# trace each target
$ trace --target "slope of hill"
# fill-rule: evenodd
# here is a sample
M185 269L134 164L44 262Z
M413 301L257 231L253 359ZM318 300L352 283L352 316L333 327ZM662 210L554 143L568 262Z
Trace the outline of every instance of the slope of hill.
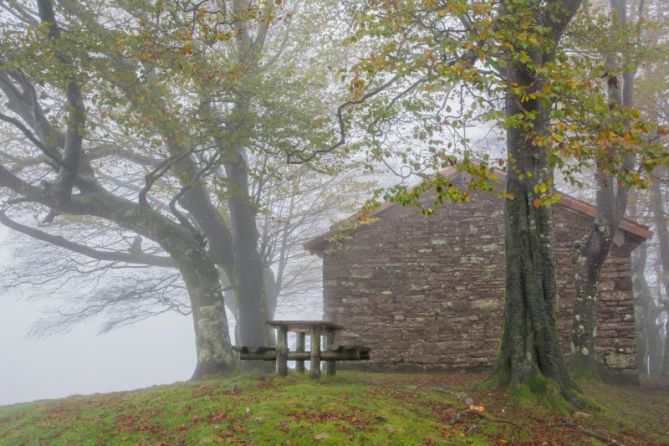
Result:
M474 374L386 374L345 372L334 378L315 381L306 376L291 375L283 379L261 374L250 374L154 387L138 391L84 396L0 407L0 445L14 446L25 445L161 445L178 446L228 444L264 445L360 444L371 445L574 445L618 444L633 445L669 444L669 391L648 391L634 387L612 387L597 383L582 383L585 392L603 406L600 410L570 413L531 403L524 404L496 390L476 390L473 385L482 376Z

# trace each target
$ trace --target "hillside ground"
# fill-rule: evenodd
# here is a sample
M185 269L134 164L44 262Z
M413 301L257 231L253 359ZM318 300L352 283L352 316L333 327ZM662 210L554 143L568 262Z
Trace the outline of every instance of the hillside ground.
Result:
M157 386L137 391L73 397L0 407L0 445L14 446L27 445L88 445L177 446L230 444L253 445L596 445L608 444L639 445L669 445L669 390L662 388L648 389L632 386L611 386L596 382L580 382L583 392L600 406L599 410L576 411L516 398L498 390L483 389L476 385L485 375L467 373L415 374L393 374L341 372L336 377L317 380L294 374L281 378L258 373Z

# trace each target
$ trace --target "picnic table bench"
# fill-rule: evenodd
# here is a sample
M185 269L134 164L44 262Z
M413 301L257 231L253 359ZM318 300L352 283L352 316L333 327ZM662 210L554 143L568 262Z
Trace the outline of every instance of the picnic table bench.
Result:
M238 352L241 360L264 360L276 362L276 374L280 376L286 376L288 371L287 360L296 360L296 371L303 374L305 370L305 359L310 361L310 375L315 378L320 377L320 361L325 360L327 375L336 375L336 361L369 360L370 347L361 346L334 346L335 332L344 328L334 323L323 321L267 321L267 324L277 329L277 347L255 347L241 346L233 348ZM287 335L289 331L297 333L296 351L288 351ZM311 351L305 352L305 341L307 331L310 335L311 343ZM325 350L321 352L321 336L325 336Z

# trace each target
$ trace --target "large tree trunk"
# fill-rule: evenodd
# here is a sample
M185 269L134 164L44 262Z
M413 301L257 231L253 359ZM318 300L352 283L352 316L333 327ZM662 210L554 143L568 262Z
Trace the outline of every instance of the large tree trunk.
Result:
M266 320L272 319L274 313L269 311L269 304L265 290L263 273L264 267L259 251L258 241L259 237L256 218L256 206L249 193L249 168L244 145L249 139L248 135L252 134L253 120L249 99L252 93L241 88L237 93L234 115L238 121L233 133L234 144L230 145L219 135L216 137L219 147L227 153L223 162L227 178L228 196L227 196L235 264L236 291L238 299L238 318L239 336L242 344L251 346L270 345L275 344L273 329L265 324ZM238 63L251 73L257 72L264 47L264 40L267 34L267 24L262 21L253 30L249 29L249 23L239 19L234 24ZM232 17L242 17L251 12L255 6L250 1L236 1L231 4ZM269 2L261 6L262 13L271 16L274 5ZM248 362L244 367L263 368L263 364L256 362Z
M662 303L667 314L669 316L669 232L667 229L667 220L665 216L664 201L664 196L662 188L662 175L663 171L656 172L656 179L653 185L652 203L659 249L659 263L662 271L658 274L661 289L660 294L664 293L664 299ZM665 330L664 351L661 372L661 376L669 376L669 317L665 325Z
M263 310L264 300L262 292L262 267L256 269L250 242L256 251L257 237L256 223L249 218L255 218L252 201L248 198L248 175L245 163L239 177L236 173L228 173L240 185L231 196L235 196L237 211L230 210L232 222L230 231L213 205L201 180L196 178L197 172L191 157L186 157L174 166L174 170L186 191L181 204L188 209L210 244L210 253L214 260L226 273L239 303L239 313L238 326L247 333L241 336L242 341L248 345L264 345L271 340L269 328L263 322L269 315ZM157 111L169 110L157 84L148 76L143 79L136 79L134 68L115 54L111 55L116 58L114 70L119 70L121 75L112 77L110 81L118 86L137 109L149 116L155 115ZM263 42L261 37L266 34L266 24L261 24L255 41L250 37L245 20L233 20L237 34L240 63L247 64L249 68L256 68ZM178 129L165 119L154 119L157 131L162 134L173 157L183 156L188 150L179 141ZM67 10L78 17L92 30L104 38L113 40L109 32L98 24L95 17L85 12L78 3L67 4ZM253 6L248 2L232 2L232 17L246 17ZM227 151L229 146L220 134L216 138L222 151ZM211 108L212 98L204 98L203 104ZM214 120L211 129L216 130L220 121ZM236 164L234 152L231 163ZM157 113L166 116L171 113ZM272 8L269 4L264 8Z
M197 378L209 374L234 370L235 361L230 342L223 298L217 269L207 253L201 240L197 239L192 231L161 215L147 206L140 206L125 199L114 196L101 189L74 198L70 211L77 214L85 214L105 218L155 241L173 258L181 273L190 299L196 338L197 364L193 377Z
M574 244L574 271L575 293L573 308L572 333L572 344L575 366L582 370L595 371L597 362L596 347L596 303L597 291L602 269L611 247L615 233L616 227L611 224L616 218L603 217L605 210L598 206L598 213L593 223L592 229L585 239ZM598 201L604 187L609 190L612 186L603 186L599 180Z
M665 298L669 300L669 232L667 226L666 212L664 208L664 194L662 188L663 179L661 177L662 172L658 172L657 177L653 184L652 204L656 227L656 234L658 238L659 254L659 259L662 269L662 273L660 278L661 286L663 290Z
M549 379L556 383L564 397L575 404L581 403L574 393L575 386L567 373L560 347L555 313L557 294L553 251L551 209L536 202L535 184L548 184L552 177L552 172L547 163L545 150L535 145L527 131L520 127L512 127L507 130L507 154L508 160L506 189L510 197L505 202L505 241L506 287L504 326L499 354L493 378L499 380L502 385L529 385L535 391L532 384ZM507 96L507 115L512 116L523 113L537 112L533 125L533 132L540 132L548 122L548 111L535 100L522 101L510 91ZM509 67L509 76L512 83L529 88L541 89L541 81L530 74L532 70L514 64Z
M134 231L159 243L170 255L180 270L190 298L197 342L197 364L194 377L227 370L234 366L223 302L223 298L216 268L188 223L180 225L145 205L137 204L108 192L97 181L84 152L80 154L85 121L85 114L79 86L76 81L74 66L73 72L67 86L68 109L70 109L63 143L64 159L68 162L62 174L68 177L58 185L64 189L54 195L54 187L36 187L24 182L0 165L0 186L8 187L28 200L41 203L56 211L78 215L90 215L112 221L124 228ZM40 0L38 5L41 19L49 24L51 38L58 39L59 32L50 0ZM66 9L76 15L81 15L83 22L93 25L94 30L101 30L94 17L86 16L77 3L68 3ZM60 61L67 65L72 64L65 53L56 51ZM142 96L142 108L156 105L146 101L150 96ZM51 124L41 115L44 128L51 134ZM177 140L169 129L166 133L168 142ZM40 110L33 97L29 110ZM131 98L139 87L133 82L130 88ZM126 66L126 61L118 59L118 66ZM29 124L37 128L37 122L27 119ZM74 185L81 192L72 196ZM23 105L15 101L12 105L20 109ZM50 147L54 140L41 142Z
M646 279L646 267L648 252L648 246L644 242L633 254L632 271L633 269L632 280L636 304L641 310L637 312L638 354L638 364L643 371L652 376L659 376L662 360L662 354L660 328L656 321L661 311L656 305Z
M197 378L210 374L228 371L234 363L234 359L230 346L228 327L225 309L220 288L218 272L202 249L193 249L183 256L173 256L177 262L189 294L196 337L197 365L192 378Z
M591 230L584 240L574 243L574 269L575 291L572 326L572 342L574 364L580 371L597 375L598 358L596 352L596 300L601 271L612 246L615 235L621 220L626 210L629 187L619 185L616 178L599 169L596 173L597 188L596 195L597 213L594 219ZM632 106L634 71L627 69L622 76L622 86L619 78L608 79L608 94L611 107ZM610 0L611 30L611 42L620 37L620 32L624 31L626 26L626 0ZM615 51L608 51L606 59L607 68L611 74L619 70ZM627 169L633 169L634 160L628 157L625 161ZM610 149L610 156L615 156L614 149Z
M181 183L189 186L180 203L189 211L209 243L209 253L214 262L221 267L228 279L231 298L234 302L236 323L236 341L242 345L251 346L266 346L274 344L272 329L264 323L274 315L267 310L263 281L263 265L258 250L258 236L255 205L249 196L248 166L241 146L233 146L224 163L228 192L227 200L230 219L230 230L226 224L221 214L214 205L201 179L197 178L197 170L189 157L175 165ZM266 364L259 362L247 362L242 364L246 368L265 368ZM222 150L226 150L225 144L218 138ZM181 148L174 153L182 153L186 150Z
M228 198L235 263L236 290L238 294L239 314L238 322L240 339L243 345L258 346L272 343L269 328L264 322L271 317L266 307L266 300L263 277L263 263L258 251L258 235L255 205L249 196L248 167L242 147L236 146L231 149L224 163L227 177Z
M269 318L273 318L278 304L278 297L281 290L281 286L276 279L273 271L269 266L265 266L263 270L263 280L265 300L265 307Z
M213 217L220 222L219 226L226 227L220 215L213 216L211 211L206 212L202 209L213 205L203 203L190 209L211 243L211 251L216 259L221 258L224 262L216 261L226 272L230 285L228 302L235 308L236 328L236 342L248 346L275 345L273 329L264 323L273 317L273 306L267 300L264 283L269 278L263 274L264 265L259 252L256 205L249 193L249 169L244 147L238 143L230 146L225 136L215 130L214 139L220 151L224 153L223 164L225 171L226 196L230 221L230 230L223 243L213 237L216 233L216 225L205 221ZM234 129L240 134L244 134L250 126L249 118L244 100L240 99L240 104L237 110L238 128ZM218 111L211 105L211 101L205 101L203 112L213 130L223 121ZM265 364L258 362L245 362L243 368L265 368Z
M197 174L195 167L190 159L187 162L188 175L183 176L184 184L189 184L187 178L191 178L190 186L179 203L188 211L207 240L210 256L215 263L221 267L227 276L227 280L232 287L232 273L234 269L234 262L232 244L232 235L219 210L214 205L202 180L193 180Z

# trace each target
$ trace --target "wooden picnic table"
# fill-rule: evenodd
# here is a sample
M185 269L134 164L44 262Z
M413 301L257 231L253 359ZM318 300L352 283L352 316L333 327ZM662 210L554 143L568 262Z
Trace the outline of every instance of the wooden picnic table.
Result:
M326 375L336 375L336 361L370 360L370 348L365 346L351 345L334 346L335 332L345 328L332 322L322 321L286 321L277 320L265 322L277 329L277 347L263 346L234 346L233 349L238 352L240 360L254 360L275 361L277 375L286 376L288 372L287 360L296 360L296 372L304 373L306 360L310 361L310 375L315 378L321 377L320 364L322 359L326 362ZM287 332L295 332L297 336L296 351L288 351ZM307 331L311 338L311 351L305 352L305 340ZM321 351L321 336L325 336L325 349Z
M325 335L325 351L334 350L335 331L345 328L337 324L325 321L296 321L274 320L265 322L269 325L277 328L276 365L276 373L280 376L286 376L288 371L287 361L288 359L288 353L287 332L293 332L297 333L296 353L305 353L305 341L306 333L309 332L311 341L310 360L310 375L315 378L320 377L321 343L321 336ZM326 360L326 375L335 375L336 371L336 360ZM305 359L296 359L296 371L303 374L305 370Z

